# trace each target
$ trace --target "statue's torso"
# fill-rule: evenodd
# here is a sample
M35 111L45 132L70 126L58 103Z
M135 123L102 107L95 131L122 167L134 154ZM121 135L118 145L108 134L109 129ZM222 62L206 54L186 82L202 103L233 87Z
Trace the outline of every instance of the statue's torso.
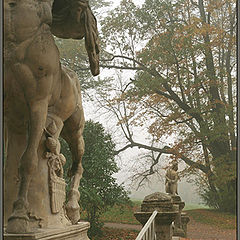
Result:
M17 64L23 64L28 66L34 76L32 84L40 78L40 74L44 74L51 68L57 68L59 65L58 51L55 45L50 29L49 24L51 20L51 12L47 12L48 6L51 10L50 2L45 1L43 5L39 3L39 1L20 0L16 1L12 0L4 1L4 110L6 121L11 122L12 127L16 126L16 130L21 127L19 125L28 120L28 109L25 97L25 90L19 73L14 72L14 66ZM43 73L38 69L40 68L44 68ZM31 89L31 80L28 85ZM49 60L54 57L54 60Z
M6 0L4 3L4 64L12 64L23 59L19 59L19 52L27 51L26 49L35 39L37 35L41 34L41 33L44 28L45 36L47 32L49 36L51 36L50 25L51 25L52 17L51 10L52 0L45 1L31 0ZM24 54L20 53L21 57Z
M171 169L170 168L167 172L167 175L166 175L169 179L174 180L178 179L177 178L177 172Z
M47 1L25 0L13 1L15 0L8 0L4 2L4 31L5 41L10 41L14 42L18 44L34 35L42 23L43 24L50 24L52 19L51 10L51 1Z
M50 93L49 106L51 109L54 105L55 113L61 115L62 110L66 104L71 105L69 112L73 111L76 103L75 94L76 91L69 78L67 77L62 78L61 68L59 60L59 52L55 44L50 28L52 15L51 14L51 10L52 0L47 1L25 0L16 1L13 5L9 0L4 3L5 7L4 9L5 17L4 28L5 32L4 45L4 107L6 115L13 123L28 117L27 103L24 94L22 83L18 75L13 70L13 66L20 63L26 65L31 71L34 77L34 85L30 80L28 88L33 87L36 82L48 81L52 81L52 92ZM39 85L37 91L38 93L46 90ZM70 113L64 113L63 119L67 117Z

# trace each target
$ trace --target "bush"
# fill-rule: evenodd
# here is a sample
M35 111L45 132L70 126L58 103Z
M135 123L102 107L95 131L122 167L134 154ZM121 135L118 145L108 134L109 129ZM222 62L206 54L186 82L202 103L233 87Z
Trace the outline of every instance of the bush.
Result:
M86 211L87 213L87 219L91 224L88 234L89 238L96 236L101 236L101 228L103 227L103 223L99 219L102 214L115 204L121 204L130 202L128 195L123 186L118 185L115 178L111 175L118 172L119 169L115 160L115 145L113 142L110 134L105 133L103 126L99 123L96 123L92 121L87 121L85 125L83 136L84 136L85 146L85 152L83 158L83 167L84 169L83 176L80 183L80 202L81 212ZM65 167L68 168L71 161L68 145L61 139L62 147L62 151L69 160ZM65 174L66 181L70 183L66 173Z

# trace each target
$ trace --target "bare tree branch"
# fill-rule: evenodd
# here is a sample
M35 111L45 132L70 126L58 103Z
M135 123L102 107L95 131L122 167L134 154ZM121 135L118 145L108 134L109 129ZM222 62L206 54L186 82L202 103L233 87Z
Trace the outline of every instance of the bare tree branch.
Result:
M137 147L140 149L144 149L149 150L163 154L171 154L176 155L182 159L187 165L195 167L201 170L202 172L207 173L208 170L207 169L204 165L193 161L189 158L185 156L181 153L177 152L176 150L171 148L167 146L162 147L164 148L159 148L143 144L132 141L129 144L115 152L115 156L116 155L125 150L129 148Z
M106 65L100 64L99 66L103 68L113 69L117 69L132 70L143 70L145 69L141 67L137 67L133 66L133 67L128 66L124 66L110 65ZM87 70L85 69L80 69L83 70Z
M180 121L175 120L176 123L179 124L185 123L190 121L194 118L193 117Z

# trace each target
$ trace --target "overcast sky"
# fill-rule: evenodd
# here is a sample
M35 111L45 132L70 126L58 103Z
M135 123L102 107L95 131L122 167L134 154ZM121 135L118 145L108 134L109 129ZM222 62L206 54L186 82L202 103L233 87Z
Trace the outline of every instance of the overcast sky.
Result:
M121 135L121 131L119 127L116 127L116 120L109 120L109 115L103 114L103 111L97 111L96 104L97 103L86 101L83 102L84 107L85 115L86 120L92 119L93 120L102 123L106 130L113 134L114 131L114 139L116 143L125 141L124 139L119 137ZM119 183L128 182L128 178L133 175L133 166L139 159L138 155L145 150L140 150L137 148L133 148L128 150L127 150L120 154L120 157L117 157L118 164L121 169L118 174L115 175ZM135 140L143 144L147 142L148 133L146 129L135 128L134 137L135 135ZM113 75L117 74L112 70L105 69L101 69L100 77L104 78L102 77ZM134 76L134 72L127 70L122 72L122 76L124 79L128 79ZM111 6L111 8L115 8L120 4L121 0L115 0ZM141 5L145 0L136 0L132 1L137 5ZM101 16L106 14L102 12L108 10L105 9L101 12ZM168 141L174 141L171 137ZM117 149L121 146L117 145Z
M144 0L133 0L133 1L136 5L140 5L144 3ZM114 7L119 5L121 1L120 0L116 0L112 2L114 3L112 4Z

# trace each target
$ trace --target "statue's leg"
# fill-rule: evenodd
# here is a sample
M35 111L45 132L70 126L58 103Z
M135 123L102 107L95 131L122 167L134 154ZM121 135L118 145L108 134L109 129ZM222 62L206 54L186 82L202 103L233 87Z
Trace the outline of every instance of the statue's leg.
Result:
M168 181L165 185L165 189L166 193L171 193L170 190L169 183Z
M62 119L55 114L50 112L49 114L48 112L46 123L46 128L47 134L51 135L49 136L56 138L54 139L58 139L62 130L63 126L63 122Z
M19 165L19 160L26 148L27 138L27 129L21 125L19 126L21 131L14 131L11 125L8 128L6 122L4 125L4 130L7 135L5 135L4 143L5 147L4 172L4 226L7 226L7 221L10 216L12 212L12 208L13 204L17 197L17 189L19 185L19 171L18 173Z
M171 187L172 189L172 194L175 195L176 195L177 191L177 183L172 183Z
M178 183L175 183L175 194L179 195L178 194Z
M43 132L45 125L47 115L49 91L51 84L52 77L45 76L39 79L35 78L30 68L25 64L19 64L14 65L14 71L23 89L25 95L25 99L28 105L29 115L29 128L28 143L27 147L20 160L20 183L17 200L14 203L13 212L8 221L7 232L16 233L21 233L30 231L28 224L28 198L27 200L29 185L38 165L38 157L37 152L38 148Z
M73 224L76 224L80 218L79 208L80 209L78 202L80 198L80 194L78 190L83 171L82 164L82 157L84 153L84 142L82 134L83 133L84 121L85 123L83 110L78 108L76 112L64 123L64 127L62 133L63 138L67 141L71 150L72 154L73 163L71 169L71 175L72 177L70 189L68 196L68 201L66 207L67 214Z

